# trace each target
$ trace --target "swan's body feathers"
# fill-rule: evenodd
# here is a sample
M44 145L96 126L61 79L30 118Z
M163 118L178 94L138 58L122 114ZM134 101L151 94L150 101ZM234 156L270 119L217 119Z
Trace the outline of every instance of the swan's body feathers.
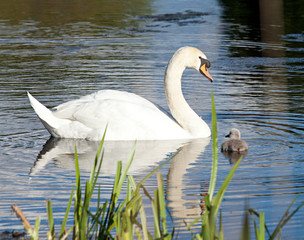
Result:
M127 92L112 90L102 90L95 93L88 95L76 100L70 101L55 107L53 111L47 110L54 116L41 117L38 115L45 126L54 137L73 138L85 138L91 140L97 140L101 138L107 125L107 140L127 140L164 139L177 139L190 138L191 136L179 126L177 122L170 117L149 101L137 95ZM52 123L47 122L54 117L56 118L57 127L55 130ZM31 103L34 98L31 96ZM120 133L117 139L117 133ZM62 123L58 125L61 120ZM36 109L33 104L33 108Z

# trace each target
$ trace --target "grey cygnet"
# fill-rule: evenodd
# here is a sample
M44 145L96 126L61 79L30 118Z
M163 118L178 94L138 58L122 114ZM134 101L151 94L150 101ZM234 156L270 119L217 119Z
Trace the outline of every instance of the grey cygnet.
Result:
M230 138L224 142L221 146L221 151L224 152L243 152L248 150L248 145L245 141L240 139L240 132L238 129L234 128L232 128L229 133L229 134L224 137Z

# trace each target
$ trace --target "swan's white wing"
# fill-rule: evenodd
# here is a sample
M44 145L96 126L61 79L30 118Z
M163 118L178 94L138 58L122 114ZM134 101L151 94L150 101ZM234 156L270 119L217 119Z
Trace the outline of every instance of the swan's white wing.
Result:
M69 119L84 125L92 131L87 138L98 139L102 135L105 128L108 124L107 139L112 140L153 139L167 139L169 136L175 138L182 138L180 136L186 133L174 120L170 118L153 104L149 101L135 94L125 92L110 90L104 90L84 97L77 100L71 101L58 106L54 114L57 118ZM187 136L181 136L184 138Z

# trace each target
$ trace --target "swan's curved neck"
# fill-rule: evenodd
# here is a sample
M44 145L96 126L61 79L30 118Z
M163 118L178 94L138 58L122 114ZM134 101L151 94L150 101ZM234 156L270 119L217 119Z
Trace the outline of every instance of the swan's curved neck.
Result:
M187 66L185 62L185 57L181 55L174 55L170 61L168 65L166 70L164 83L165 87L166 95L169 107L172 115L182 128L190 133L194 137L206 137L210 135L210 131L207 125L192 109L188 104L185 99L182 92L181 81L182 75Z

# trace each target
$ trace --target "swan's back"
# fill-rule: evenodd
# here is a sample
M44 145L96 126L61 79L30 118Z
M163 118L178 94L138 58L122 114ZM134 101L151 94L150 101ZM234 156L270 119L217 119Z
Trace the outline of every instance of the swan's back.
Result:
M121 91L109 90L102 90L97 92L80 98L76 100L69 101L54 108L53 115L58 119L62 119L62 125L54 129L50 128L51 124L44 124L51 134L56 137L71 138L83 138L93 140L100 140L107 126L107 140L138 140L185 139L191 136L178 125L175 121L149 101L135 94ZM40 119L44 122L47 122L47 119Z

